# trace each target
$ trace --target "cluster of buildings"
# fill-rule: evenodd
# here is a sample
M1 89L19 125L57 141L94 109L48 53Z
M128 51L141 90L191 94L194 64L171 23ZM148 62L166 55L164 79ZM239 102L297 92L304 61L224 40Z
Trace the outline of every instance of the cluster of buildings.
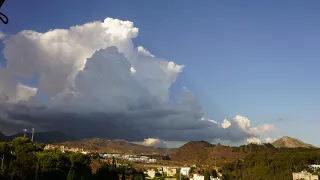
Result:
M77 152L85 154L91 153L93 152L89 151L83 149L70 147L66 147L61 145L53 145L49 144L45 146L44 149L45 150L59 150L64 153L67 152L72 152L76 153Z
M112 158L126 160L133 162L153 163L157 163L157 159L151 158L147 156L140 156L130 155L112 154L99 154L100 157L104 159ZM77 152L85 154L94 153L98 153L89 150L85 150L80 148L68 147L60 145L55 145L49 144L44 147L44 150L59 150L64 153L67 152Z
M319 180L319 175L317 174L313 174L304 170L305 171L303 171L296 173L292 173L293 177L293 180L302 180L300 179L309 180ZM311 165L306 166L315 172L318 169L320 168L320 165L311 164L313 165Z
M155 169L150 169L145 172L145 173L148 177L148 178L152 179L155 178L157 173L159 173L159 175L166 175L166 177L174 177L177 173L177 169L179 168L171 167L159 167Z
M196 171L197 172L192 172L190 167L161 167L154 169L150 169L145 172L145 173L149 179L152 179L156 177L158 172L159 175L164 175L168 178L165 179L169 179L174 177L178 174L180 176L187 177L191 180L204 180L204 175L200 174ZM219 178L215 178L211 176L210 175L210 180L220 180Z
M133 162L137 162L150 163L156 163L157 161L157 159L150 158L146 156L142 156L128 155L112 154L100 154L100 157L105 159L112 158L126 160Z
M318 175L313 175L313 174L306 171L300 171L302 172L294 173L293 174L293 180L302 180L300 179L307 180L319 180L319 179Z

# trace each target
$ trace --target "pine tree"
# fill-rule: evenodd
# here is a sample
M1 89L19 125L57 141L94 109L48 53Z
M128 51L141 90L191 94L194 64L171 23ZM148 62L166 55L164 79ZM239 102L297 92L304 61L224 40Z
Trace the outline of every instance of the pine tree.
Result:
M76 178L76 173L74 168L72 166L71 169L69 171L67 178L67 180L75 180Z
M210 180L210 174L208 170L206 170L204 174L204 180Z

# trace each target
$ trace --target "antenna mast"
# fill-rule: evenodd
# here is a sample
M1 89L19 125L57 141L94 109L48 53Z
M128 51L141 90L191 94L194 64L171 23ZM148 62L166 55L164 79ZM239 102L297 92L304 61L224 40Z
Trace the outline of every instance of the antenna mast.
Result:
M36 129L32 128L32 135L31 142L35 141L34 140L34 130Z
M26 132L27 134L27 129L23 129L24 134L24 138L28 137L27 136Z

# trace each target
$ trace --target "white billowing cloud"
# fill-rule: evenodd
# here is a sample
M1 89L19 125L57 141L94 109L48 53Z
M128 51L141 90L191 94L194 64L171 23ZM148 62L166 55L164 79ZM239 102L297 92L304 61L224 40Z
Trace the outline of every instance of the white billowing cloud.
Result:
M250 122L250 120L248 118L238 115L231 121L232 123L230 124L235 124L242 130L256 136L259 136L265 133L273 131L275 128L273 124L264 124L258 127L251 127Z
M112 40L115 41L119 40L117 41L125 40L137 37L138 33L138 28L134 27L134 26L133 22L129 21L123 21L118 19L106 18L101 26L106 29L105 30L106 34L111 34L112 36Z
M264 124L258 127L256 127L252 129L255 134L262 134L266 132L270 132L275 130L276 129L274 125L272 124Z
M39 72L39 90L46 94L54 95L62 91L67 87L73 84L74 79L79 70L83 68L87 58L91 57L95 51L106 48L111 46L115 46L128 57L133 56L133 44L131 39L138 35L138 29L134 27L132 22L108 18L103 22L93 22L78 26L74 26L69 29L57 29L44 33L40 33L33 31L22 31L6 40L5 43L4 53L9 71L22 77L29 78L33 76L35 72ZM51 84L55 84L54 88Z
M221 125L223 129L224 128L225 129L231 126L231 122L229 120L225 119L224 119Z
M1 31L0 32L0 40L4 39L6 36L6 34Z
M37 88L33 88L22 84L20 83L18 83L17 86L17 92L15 100L15 102L22 101L28 101L31 97L35 96L37 92Z
M156 57L152 54L147 50L143 47L142 46L138 46L137 49L139 53L139 54L151 57Z
M247 138L246 142L247 140L247 144L261 144L261 140L257 138L253 138L255 137L251 138Z
M131 73L134 74L136 73L136 69L133 67L131 67L130 70Z
M141 136L172 140L212 140L217 138L228 140L237 141L252 137L257 137L274 129L273 125L264 124L258 127L251 127L248 119L242 116L237 116L233 119L224 121L220 124L216 121L204 118L201 107L193 94L185 87L180 94L178 102L172 102L169 97L170 88L184 68L184 65L180 65L172 61L156 57L141 46L135 48L133 44L132 39L138 36L139 31L132 22L108 18L101 22L97 21L64 29L56 29L43 33L32 31L22 31L10 37L5 40L4 55L7 61L7 69L0 68L0 93L5 101L17 102L23 100L27 101L33 97L37 92L49 95L52 99L47 108L48 118L37 118L36 116L45 116L44 110L37 108L27 113L34 113L32 117L39 122L52 118L52 123L42 123L51 128L63 128L55 122L61 120L66 128L68 123L73 126L75 122L82 124L84 129L91 126L93 132L101 131L101 127L122 127L120 123L129 123L128 127L136 127L135 132L140 132ZM13 79L15 75L25 78L33 77L36 72L39 76L38 87L32 88L18 83ZM52 117L52 114L69 111L83 114L79 116L71 114L74 118ZM99 112L97 116L90 116L92 112ZM127 138L137 134L128 132Z
M274 125L272 124L264 124L260 126L256 127L252 127L249 119L243 116L238 115L231 119L227 120L225 119L220 125L223 130L227 132L227 136L231 139L235 139L240 140L239 137L251 138L255 138L259 137L264 134L268 133L274 130Z
M134 49L132 41L138 34L138 28L134 27L133 23L129 21L123 21L116 19L108 18L101 22L93 22L82 25L70 27L70 29L57 29L44 33L40 33L33 31L22 31L15 35L5 41L4 55L7 60L8 70L14 74L18 75L24 78L32 78L35 72L39 73L39 85L38 90L43 93L53 96L63 91L70 86L74 86L74 80L79 70L83 69L88 58L92 56L95 51L109 47L114 46L128 59L137 72L139 71L136 76L138 81L143 82L145 87L149 90L152 95L163 100L168 100L167 92L173 82L174 83L177 76L182 70L184 66L176 64L168 60L154 58L154 60L150 60L151 57L140 57L138 50Z
M143 139L145 140L141 143L146 146L150 146L158 148L167 148L167 143L164 141L157 138L146 138L148 139Z
M272 142L276 141L276 139L271 137L267 137L266 139L265 137L265 142L268 143L274 143Z

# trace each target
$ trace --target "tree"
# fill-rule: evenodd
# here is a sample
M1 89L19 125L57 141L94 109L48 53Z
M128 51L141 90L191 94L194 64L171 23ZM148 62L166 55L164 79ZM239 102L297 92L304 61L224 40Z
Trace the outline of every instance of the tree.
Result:
M122 180L126 180L125 174L123 172L121 179Z
M10 144L11 146L11 148L14 154L25 153L31 152L35 149L31 141L30 140L30 139L22 137L18 137L14 139L13 140Z
M80 178L81 179L89 179L92 175L92 171L90 165L91 162L90 157L81 153L72 153L70 157L71 162L71 166L74 168L76 176Z
M204 180L210 180L210 174L208 170L205 170L204 175Z
M218 176L218 174L216 170L214 169L213 168L211 176L212 174L213 178L217 178Z
M76 172L74 168L72 167L69 171L67 178L67 180L76 180Z
M64 179L67 177L69 169L70 169L71 165L70 159L60 152L53 152L55 151L48 152L44 151L46 152L38 152L36 153L38 160L39 171L40 171L39 180L47 180Z
M118 175L115 169L111 167L106 163L103 163L101 167L97 169L96 174L96 179L99 180L109 179L112 180L118 180Z

